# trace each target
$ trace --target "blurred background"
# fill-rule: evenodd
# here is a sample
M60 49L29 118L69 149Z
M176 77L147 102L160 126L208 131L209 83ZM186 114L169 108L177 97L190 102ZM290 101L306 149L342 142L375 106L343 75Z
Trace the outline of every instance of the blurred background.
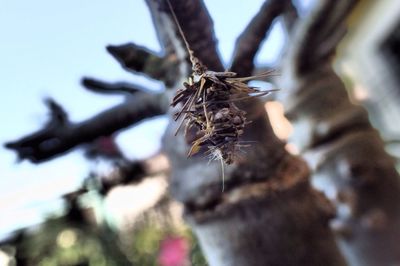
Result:
M131 265L173 265L174 259L195 265L206 265L194 237L182 220L182 207L169 197L167 184L168 164L164 156L159 153L161 137L167 124L167 118L162 116L144 121L138 125L44 163L36 165L26 161L19 162L14 152L0 147L0 265ZM132 42L162 54L145 1L135 0L107 1L103 0L69 1L59 2L47 0L27 1L0 0L0 79L2 83L2 93L0 143L4 144L41 128L47 120L47 110L42 100L51 98L63 105L71 121L82 121L123 101L123 96L94 94L81 86L81 77L97 77L109 82L124 81L140 84L154 91L164 90L163 84L134 73L128 73L104 50L107 45L116 45ZM351 15L349 32L341 44L335 59L336 68L348 86L354 101L367 107L372 121L387 143L388 150L395 157L400 155L400 127L392 121L400 121L399 90L400 56L399 47L400 37L399 22L400 6L396 0L367 1ZM234 48L235 40L264 1L260 0L247 2L223 0L204 0L213 20L220 53L225 64L229 63ZM273 66L281 57L281 51L288 39L280 20L276 20L270 34L257 55L256 61L259 66ZM290 124L282 117L283 107L279 102L271 101L266 104L276 134L285 141L291 131ZM301 16L305 16L313 5L314 0L296 0L295 4ZM140 176L132 180L119 180L130 171ZM143 179L143 168L153 177ZM127 166L127 161L139 163ZM296 147L288 145L295 153Z

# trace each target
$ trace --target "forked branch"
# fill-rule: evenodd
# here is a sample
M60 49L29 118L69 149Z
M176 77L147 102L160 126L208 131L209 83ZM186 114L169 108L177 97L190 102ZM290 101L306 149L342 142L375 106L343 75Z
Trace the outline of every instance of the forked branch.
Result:
M125 128L148 118L163 114L167 111L168 103L163 94L154 95L138 92L134 97L130 97L127 101L101 113L85 121L78 123L69 123L65 124L50 122L42 129L34 133L13 142L6 143L5 147L16 151L20 160L26 159L37 164L63 154L81 144L90 142L101 136L107 136L121 129Z

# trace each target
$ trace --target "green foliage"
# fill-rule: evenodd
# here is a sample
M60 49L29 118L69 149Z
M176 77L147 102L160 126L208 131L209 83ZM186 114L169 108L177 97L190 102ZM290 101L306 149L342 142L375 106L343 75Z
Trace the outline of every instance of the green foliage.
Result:
M27 261L27 265L50 266L72 266L77 265L100 266L119 266L118 259L112 256L110 250L100 241L99 237L100 231L88 226L78 226L63 219L50 219L37 231L29 234L25 234L18 246L19 258Z
M135 265L157 265L157 257L159 246L161 241L165 235L165 231L159 228L157 228L149 224L149 225L134 231L133 236L133 248L132 252L133 252L132 260Z
M95 266L115 266L128 265L157 266L160 252L160 243L169 237L181 237L187 240L190 247L188 254L188 259L193 266L207 266L207 262L204 258L197 240L190 230L185 226L175 226L170 222L166 222L167 219L160 223L161 220L147 217L143 218L137 223L132 231L124 233L124 237L131 239L128 247L121 249L119 243L116 233L112 231L108 231L95 226L91 226L73 223L63 218L53 218L49 219L36 231L28 234L24 234L17 246L19 258L24 260L28 266L32 265L45 266L76 266L80 265Z
M192 232L188 230L189 235L190 233L191 241L191 245L190 260L193 266L207 266L208 264L203 254L200 246L197 240L197 239Z

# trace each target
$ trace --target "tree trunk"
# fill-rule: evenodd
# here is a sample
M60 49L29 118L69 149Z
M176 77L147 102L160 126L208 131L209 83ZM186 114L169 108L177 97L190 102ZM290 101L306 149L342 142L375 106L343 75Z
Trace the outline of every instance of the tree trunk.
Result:
M211 163L207 167L207 161L199 157L185 159L188 148L181 135L179 139L172 135L176 126L174 122L164 137L164 147L170 159L172 171L170 185L173 196L185 205L187 220L196 234L210 265L283 265L287 266L337 265L346 265L336 246L333 235L328 226L328 221L333 215L333 210L330 204L323 196L312 189L309 183L309 169L302 160L287 153L283 145L273 134L263 106L259 101L252 101L251 106L246 109L253 122L247 129L245 139L257 142L246 150L246 155L233 166L226 167L225 192L221 192L221 175L218 163Z
M281 170L278 175L271 180L243 185L230 191L224 195L224 200L211 209L194 211L188 214L190 224L199 238L210 265L299 265L346 265L343 259L339 254L332 234L327 227L328 218L331 218L326 209L330 207L329 203L325 202L322 196L311 189L308 180L308 170L304 162L288 155L286 160L280 164Z
M344 32L345 26L343 20L351 9L351 1L338 1L332 6L331 1L321 1L309 18L299 24L283 67L282 86L288 92L283 99L287 116L294 126L294 133L291 139L304 155L306 159L314 169L313 182L318 189L323 190L337 207L337 215L332 224L341 248L350 265L364 266L395 265L400 264L400 180L399 175L395 168L394 160L384 151L384 144L378 133L370 124L367 113L362 107L351 104L344 85L332 68L331 58L339 39L330 36L339 36L339 32ZM307 36L304 32L314 33ZM329 14L323 11L329 9Z

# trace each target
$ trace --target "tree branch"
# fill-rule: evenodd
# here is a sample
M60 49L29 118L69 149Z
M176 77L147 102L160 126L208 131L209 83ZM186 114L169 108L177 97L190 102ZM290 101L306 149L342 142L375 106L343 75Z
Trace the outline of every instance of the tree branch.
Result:
M162 154L160 153L144 160L131 161L127 160L121 161L116 163L114 169L106 175L102 174L96 173L91 174L89 178L93 178L98 187L100 194L105 195L116 186L134 184L136 184L142 181L146 178L149 178L162 175L167 175L170 169L167 162L167 158Z
M192 50L194 51L194 55L200 59L210 70L217 71L223 71L224 69L217 50L217 41L214 33L212 20L202 0L194 0L190 1L182 0L170 0L171 4L186 38L188 41ZM176 53L181 60L184 59L186 64L189 62L189 57L180 35L165 0L146 0L146 1L153 16L153 20L164 26L155 24L157 31L161 26L168 36L173 46Z
M141 92L151 93L151 91L143 87L125 82L121 82L111 83L106 82L95 79L89 78L83 78L82 81L82 85L87 89L93 92L99 93L102 94L122 94L131 95L131 96L137 93L143 91Z
M167 87L172 87L177 82L178 72L178 60L175 54L168 54L162 57L144 47L138 46L132 43L115 46L111 45L107 46L107 50L122 66L125 70L143 73L149 77L158 80L163 81Z
M63 126L69 123L68 116L68 115L65 111L60 104L58 104L55 100L51 98L47 98L46 100L45 98L45 103L49 109L50 113L50 118L48 124L49 125L59 126Z
M106 176L101 176L103 175L98 176L94 175L93 178L98 178L98 183L99 187L98 189L100 194L105 195L111 190L115 187L119 185L126 185L130 183L138 183L143 180L147 175L148 177L146 170L144 161L133 161L131 162L127 161L118 165Z
M368 113L360 105L355 105L350 101L345 85L335 73L329 56L333 54L336 45L346 28L343 21L357 1L324 1L312 12L311 16L296 27L296 34L283 69L282 81L289 92L284 103L287 116L292 124L294 131L290 139L304 155L314 168L313 184L321 190L325 191L337 208L337 215L333 223L340 246L350 265L389 265L398 263L400 259L398 244L400 236L400 179L392 157L385 151L383 142L379 135L368 120Z
M101 136L107 136L119 130L148 118L163 114L168 110L168 104L164 94L154 95L138 92L135 96L130 98L125 102L101 113L92 118L80 123L63 125L52 123L48 123L44 128L17 141L6 143L4 147L15 150L18 154L19 160L27 159L35 163L39 163L53 158L62 154L83 143L90 142Z
M342 0L336 1L322 0L318 2L317 6L296 31L289 53L290 57L294 58L291 63L294 63L293 67L295 73L302 73L310 69L315 68L318 64L331 56L335 51L337 45L344 35L346 31L345 19L358 1L356 0Z
M265 1L258 13L253 18L243 32L237 39L231 66L231 71L238 73L241 76L247 76L251 75L254 68L254 58L262 42L266 37L276 17L280 15L284 10L285 4L286 1L278 0L269 0Z
M287 0L286 2L285 9L283 13L283 20L287 31L290 35L290 33L294 27L299 18L298 12L296 8L291 0Z

